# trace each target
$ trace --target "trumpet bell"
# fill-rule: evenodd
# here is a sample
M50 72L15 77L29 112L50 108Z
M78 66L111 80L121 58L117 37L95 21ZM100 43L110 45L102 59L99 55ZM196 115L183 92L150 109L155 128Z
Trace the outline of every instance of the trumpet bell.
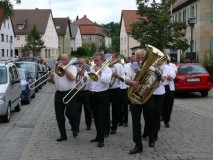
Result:
M63 77L65 73L64 69L62 67L58 65L55 67L55 72L58 76Z
M93 81L97 82L98 80L98 76L94 73L90 72L92 73L88 73L88 75L92 81Z

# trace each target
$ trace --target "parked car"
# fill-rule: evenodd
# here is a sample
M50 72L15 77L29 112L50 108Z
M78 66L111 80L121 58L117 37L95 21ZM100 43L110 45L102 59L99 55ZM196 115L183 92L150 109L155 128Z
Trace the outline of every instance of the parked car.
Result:
M32 78L30 74L27 70L19 68L18 67L19 76L20 74L21 84L21 88L22 92L21 95L21 99L22 101L28 103L26 104L30 104L31 99L32 98L30 97L35 98L35 89L31 90L29 87L30 84L32 89L33 88L35 87L35 79L33 77Z
M14 63L15 62L13 62L9 60L0 60L0 117L4 119L2 120L5 122L9 122L10 120L11 112L12 110L19 111L21 110L21 97L20 99L21 91L21 84L19 75L16 67Z
M43 80L39 79L41 80L37 80L42 76L42 71L40 71L40 69L38 65L39 64L35 62L21 61L17 61L19 62L15 62L16 66L19 68L25 69L30 73L31 77L35 79L36 83L35 85L38 86L35 89L37 93L39 88L40 89L42 88L41 81Z
M212 88L212 84L210 80L210 76L208 72L204 66L202 64L198 63L178 63L176 64L177 68L177 73L175 81L175 88L176 92L186 91L189 92L200 92L203 97L209 96L208 95L208 91Z

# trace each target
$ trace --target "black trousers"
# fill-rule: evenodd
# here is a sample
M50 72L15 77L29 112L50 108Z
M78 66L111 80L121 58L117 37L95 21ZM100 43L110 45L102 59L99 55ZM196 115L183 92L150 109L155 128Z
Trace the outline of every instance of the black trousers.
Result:
M165 89L166 91L165 96L163 108L162 115L163 119L165 124L169 123L170 119L171 119L171 115L173 107L175 92L176 91L171 91L168 84L167 86L166 84Z
M137 147L142 148L142 144L141 129L141 118L142 110L143 108L143 112L146 128L144 125L144 131L145 129L150 139L153 140L154 138L154 108L155 106L153 96L151 96L147 102L142 105L136 105L132 104L131 107L132 120L133 132L133 140Z
M92 111L95 125L97 133L96 135L96 139L97 139L99 143L104 143L104 137L105 123L105 119L107 111L108 106L109 108L108 102L109 104L109 94L108 89L107 91L97 92L91 92L90 90L89 96L90 100L90 104Z
M79 102L77 103L81 103L78 106L77 113L78 111L78 127L80 124L82 109L82 105L84 109L85 119L85 121L86 125L90 127L92 122L92 112L90 106L89 95L89 91L79 91L78 94L78 100Z
M60 133L62 136L66 135L65 121L66 121L65 115L67 117L72 128L75 129L77 128L77 124L75 112L76 108L76 98L73 98L66 106L63 102L63 99L67 94L70 91L63 91L65 92L57 91L56 90L54 103L55 107L55 112L56 118Z
M162 111L164 101L165 95L165 94L161 95L154 95L155 107L154 113L155 119L154 134L155 137L158 137L158 132L160 129L160 118Z
M121 111L119 111L120 115L119 116L119 123L123 124L124 123L128 123L128 89L121 89Z
M119 117L121 109L121 90L120 88L116 88L114 89L109 89L110 102L111 102L112 109L112 113L111 116L112 114L111 118L112 116L111 124L111 128L112 130L116 130L117 128L118 123L119 121Z

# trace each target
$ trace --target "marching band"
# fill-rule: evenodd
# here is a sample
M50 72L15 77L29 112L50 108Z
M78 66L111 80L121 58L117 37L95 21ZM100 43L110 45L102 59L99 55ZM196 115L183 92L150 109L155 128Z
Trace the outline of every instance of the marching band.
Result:
M141 64L144 65L143 61L147 61L144 58L146 54L146 50L137 50L134 61L130 62L113 51L107 54L99 53L100 52L95 53L92 59L93 62L84 58L79 58L78 63L74 65L67 54L62 54L59 59L58 64L55 68L55 72L52 72L48 80L50 82L54 82L56 90L54 102L56 119L60 134L59 138L56 140L59 142L67 139L65 123L66 119L65 116L68 118L74 138L78 135L82 110L83 107L85 115L86 130L91 130L93 119L96 131L96 135L89 142L97 142L97 147L104 147L104 139L110 135L116 134L118 126L123 126L128 127L128 108L130 104L130 111L131 109L133 132L133 139L135 146L130 152L130 154L134 154L141 153L143 150L142 138L149 138L149 146L154 147L158 137L158 133L160 129L160 118L162 115L166 127L168 127L171 115L174 98L174 87L172 88L173 81L175 77L175 67L170 63L168 58L155 66L155 67L150 66L150 69L155 70L149 78L157 75L158 85L154 88L154 92L147 98L146 102L138 104L128 100L130 95L128 91L130 87L134 89L135 93L134 97L141 97L144 86L149 87L150 79L146 84L146 85L135 79L142 68ZM141 118L142 111L145 123L144 129L142 135ZM166 88L171 85L169 90ZM156 74L157 72L161 74Z

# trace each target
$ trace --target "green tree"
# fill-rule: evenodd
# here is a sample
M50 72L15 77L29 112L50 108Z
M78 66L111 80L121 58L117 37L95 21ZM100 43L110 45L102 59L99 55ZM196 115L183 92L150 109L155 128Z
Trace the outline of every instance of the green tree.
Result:
M30 54L31 52L33 56L37 55L40 51L41 53L41 49L45 48L44 43L44 42L41 38L41 36L35 25L34 25L32 29L30 31L27 36L26 45L25 44L24 49L29 50Z
M169 12L171 4L172 4L176 1L174 0L167 0L162 3L158 3L157 4L155 0L137 0L136 2L138 6L138 10L137 14L141 16L140 20L131 25L132 29L131 35L142 44L140 46L144 48L145 44L149 44L154 46L163 51L165 49L172 49L176 50L177 49L186 50L189 46L186 39L184 38L185 34L182 30L184 27L185 23L181 22L173 21L170 19L172 18L170 12Z
M2 8L3 12L3 18L2 16L3 20L2 18L3 21L6 20L13 15L13 2L12 4L11 0L1 0L0 3L0 11ZM14 1L16 4L20 4L21 2L21 0L15 0Z
M120 29L120 24L118 23L111 22L107 24L102 24L103 27L111 29L110 30L110 36L112 40L112 48L109 50L116 50L114 51L119 52L120 48L120 39L119 35L120 37L120 31L119 33Z

